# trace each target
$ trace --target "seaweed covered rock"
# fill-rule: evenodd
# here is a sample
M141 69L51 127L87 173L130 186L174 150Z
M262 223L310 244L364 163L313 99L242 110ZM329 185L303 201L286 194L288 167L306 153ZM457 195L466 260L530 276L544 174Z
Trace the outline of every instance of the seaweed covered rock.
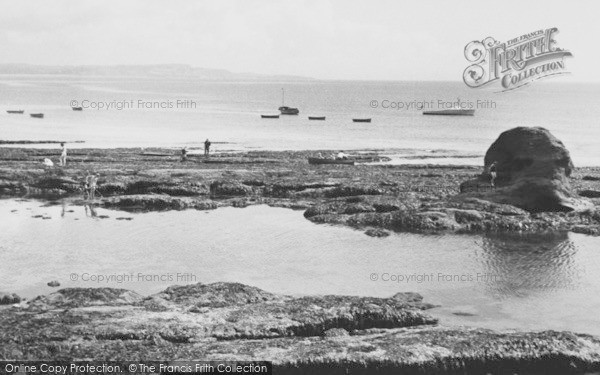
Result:
M21 298L17 295L13 293L8 293L0 292L0 305L4 305L13 304L21 302Z
M224 196L247 196L252 194L252 188L237 181L224 181L219 180L213 181L210 185L210 192L213 196L217 197Z
M490 186L490 168L494 163L497 175L495 182L495 189L475 193L491 201L507 204L522 208L531 212L564 212L587 209L591 206L589 202L580 198L570 185L569 178L574 168L569 152L561 141L552 135L547 129L540 127L517 127L502 133L490 147L485 155L484 164L485 172L477 179L464 182L461 186L461 191L472 191L474 187Z
M390 298L343 296L307 296L298 298L266 292L254 287L232 283L217 283L172 287L149 298L162 302L163 309L147 309L146 300L141 303L139 294L121 289L101 288L70 288L35 300L29 305L42 308L0 308L0 357L21 361L33 358L42 358L96 361L108 359L125 363L133 358L201 358L208 361L272 361L275 373L346 374L387 374L391 373L430 374L481 374L485 373L530 374L573 374L596 373L600 370L600 339L590 335L551 331L533 332L499 332L478 328L439 326L420 311L430 308L417 293L398 293Z
M108 197L102 200L102 206L109 208L117 208L135 211L136 210L181 210L191 208L199 210L207 210L216 209L218 205L214 201L205 199L199 199L188 197L175 197L164 194L140 194L138 195L128 195Z
M94 306L107 306L130 305L141 301L143 297L135 292L124 289L102 288L65 288L46 296L40 296L31 301L29 305L29 309L40 310Z

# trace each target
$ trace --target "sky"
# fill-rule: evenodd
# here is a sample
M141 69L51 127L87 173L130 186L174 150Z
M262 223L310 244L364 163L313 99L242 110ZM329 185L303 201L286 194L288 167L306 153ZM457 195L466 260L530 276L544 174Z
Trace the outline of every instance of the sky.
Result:
M557 45L574 53L565 63L573 81L600 81L600 51L598 47L600 2L594 0L566 1L547 0L459 1L435 0L416 1L378 0L223 0L200 1L179 0L77 0L0 0L0 63L24 63L44 65L95 65L186 64L197 67L222 69L242 73L298 75L322 79L367 80L461 80L464 69L469 65L464 56L466 43L491 36L502 42L536 30L552 27L558 27Z

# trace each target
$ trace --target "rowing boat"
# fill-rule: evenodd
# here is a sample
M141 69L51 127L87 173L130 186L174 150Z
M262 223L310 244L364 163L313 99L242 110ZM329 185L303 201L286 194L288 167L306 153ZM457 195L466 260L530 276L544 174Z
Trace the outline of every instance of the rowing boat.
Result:
M334 164L349 165L353 165L356 163L352 160L336 159L331 159L319 158L309 157L308 160L309 164Z

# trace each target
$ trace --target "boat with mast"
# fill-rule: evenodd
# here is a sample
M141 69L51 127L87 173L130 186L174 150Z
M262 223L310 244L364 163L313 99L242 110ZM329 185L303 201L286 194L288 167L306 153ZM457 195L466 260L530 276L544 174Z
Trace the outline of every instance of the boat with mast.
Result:
M285 93L283 87L282 90L282 106L278 108L279 110L282 115L297 115L300 113L299 112L298 108L291 107L285 106Z

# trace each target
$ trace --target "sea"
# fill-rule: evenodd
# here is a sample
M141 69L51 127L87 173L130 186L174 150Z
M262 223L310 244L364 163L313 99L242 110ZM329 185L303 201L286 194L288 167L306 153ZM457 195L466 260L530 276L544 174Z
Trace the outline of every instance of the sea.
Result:
M207 283L221 281L240 282L274 292L295 295L340 294L388 297L398 292L418 292L438 307L429 311L447 325L530 330L556 329L600 335L600 237L562 232L540 235L427 235L396 232L385 238L372 238L353 228L315 224L305 219L300 211L262 206L201 211L196 210L134 213L71 204L68 200L40 201L25 197L0 200L0 291L14 292L28 299L57 290L46 284L56 280L64 287L101 287L128 288L147 295L175 284ZM517 126L544 126L565 143L576 166L600 166L599 129L600 85L544 81L508 93L470 89L460 82L358 82L342 81L232 82L156 77L0 76L0 141L69 141L69 148L155 147L200 149L209 137L216 152L241 152L255 150L377 150L389 155L395 163L480 164L487 149L501 132ZM425 116L421 112L452 107L456 104L476 110L474 116ZM277 114L284 92L286 105L299 107L300 115L262 119L260 114ZM55 144L5 144L1 147L59 147ZM353 123L352 118L372 118L370 123ZM326 116L326 121L310 121L307 116ZM45 113L43 119L29 117L30 113ZM8 114L6 110L23 110L25 114ZM83 111L72 111L72 106L83 106Z
M210 139L216 152L263 150L386 150L396 163L481 164L486 150L501 132L517 126L541 126L550 130L570 150L575 166L600 166L600 129L597 118L600 111L600 85L568 82L558 79L536 82L518 90L503 93L493 89L471 89L461 82L404 82L303 80L293 81L211 81L189 78L46 75L0 75L0 141L68 141L70 148L158 147L200 149L205 139ZM422 111L449 108L458 104L463 108L475 109L475 116L426 116ZM300 115L268 119L261 118L261 114L277 114L282 103L300 109ZM352 118L371 118L371 123L354 123ZM326 121L310 121L307 116L326 116ZM6 110L25 110L24 115L8 114ZM44 119L31 118L29 113L44 113ZM83 106L83 111L72 111L72 106ZM26 147L58 147L51 144Z

